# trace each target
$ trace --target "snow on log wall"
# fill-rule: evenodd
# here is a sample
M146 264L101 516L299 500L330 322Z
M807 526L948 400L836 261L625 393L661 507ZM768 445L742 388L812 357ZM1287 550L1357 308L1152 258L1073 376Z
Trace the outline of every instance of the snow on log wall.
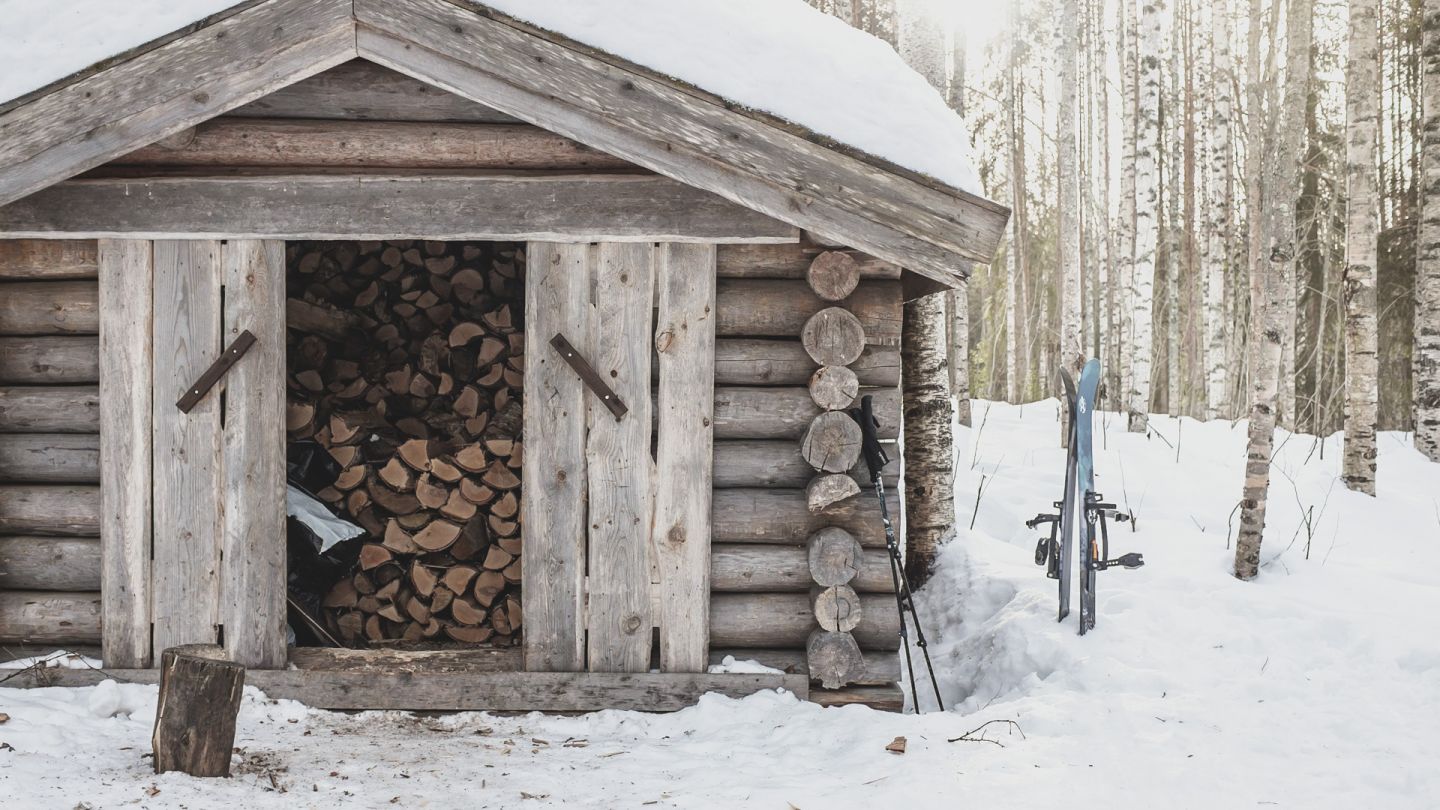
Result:
M98 378L98 299L96 244L92 241L0 240L0 646L8 659L60 646L72 649L99 643L100 609Z

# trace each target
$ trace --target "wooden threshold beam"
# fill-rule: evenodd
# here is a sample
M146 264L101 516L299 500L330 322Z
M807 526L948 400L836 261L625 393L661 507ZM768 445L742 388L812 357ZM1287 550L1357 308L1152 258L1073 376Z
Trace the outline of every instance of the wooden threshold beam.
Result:
M376 173L194 177L74 179L60 183L0 208L0 238L98 238L189 239L222 238L285 239L383 239L598 241L660 241L730 243L791 243L799 241L798 229L712 194L657 175L476 173L464 174Z
M736 698L771 689L784 688L803 700L809 697L809 678L802 674L566 673L546 672L391 672L295 669L246 671L245 684L259 688L272 698L294 699L316 708L343 710L528 711L582 712L609 709L649 711L674 711L693 705L704 693L715 692ZM159 669L42 669L0 674L4 687L89 686L106 679L143 684L158 683Z

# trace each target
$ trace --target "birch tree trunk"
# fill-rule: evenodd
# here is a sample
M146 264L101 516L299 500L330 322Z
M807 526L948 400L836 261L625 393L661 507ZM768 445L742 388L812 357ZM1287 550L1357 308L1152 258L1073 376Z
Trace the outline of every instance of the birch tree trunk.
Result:
M1133 316L1132 293L1134 285L1137 243L1136 228L1137 205L1136 194L1136 141L1139 68L1136 56L1136 19L1132 2L1122 0L1117 6L1120 47L1122 52L1120 77L1122 136L1119 239L1120 245L1118 276L1114 283L1117 293L1117 328L1115 354L1119 360L1117 398L1121 409L1126 408L1131 388L1133 357Z
M1422 101L1423 105L1423 152L1419 194L1422 212L1417 241L1414 376L1414 446L1433 461L1440 462L1440 0L1424 0Z
M1081 326L1081 304L1083 296L1080 254L1081 235L1079 177L1080 154L1077 138L1077 107L1080 94L1077 69L1080 16L1078 0L1064 0L1060 22L1062 31L1058 123L1058 182L1059 272L1058 287L1060 298L1059 364L1077 379L1086 359ZM1066 409L1061 409L1061 445L1066 445L1069 436Z
M1166 246L1164 257L1164 287L1166 382L1165 411L1172 416L1181 414L1181 366L1180 337L1181 333L1180 282L1182 246L1182 196L1185 191L1182 175L1184 140L1181 109L1182 81L1184 50L1181 34L1184 0L1174 0L1175 5L1170 12L1169 91L1162 107L1166 153L1162 158L1162 186L1165 206L1164 235Z
M956 417L959 424L968 427L971 422L969 297L970 283L966 282L956 289L946 293L950 389L956 404ZM964 98L966 68L965 31L958 29L952 31L953 45L946 102L960 115L965 115ZM983 287L978 293L984 302Z
M1348 488L1374 496L1376 460L1375 432L1378 415L1377 340L1375 275L1378 246L1378 195L1376 169L1376 145L1379 85L1377 0L1349 0L1349 55L1346 73L1347 144L1346 167L1348 193L1344 295L1346 314L1346 397L1345 436L1342 478Z
M1231 172L1233 154L1230 139L1231 118L1233 114L1230 7L1229 0L1214 0L1212 19L1211 75L1213 100L1208 130L1211 141L1208 171L1211 207L1204 276L1205 280L1204 320L1205 324L1206 419L1221 418L1226 404L1226 347L1227 325L1224 304L1224 293L1231 252L1230 238L1232 225Z
M1161 33L1166 10L1164 0L1143 3L1140 28L1138 126L1135 161L1136 187L1136 242L1133 285L1131 290L1132 370L1129 397L1129 431L1145 432L1148 426L1152 348L1152 306L1156 256L1159 232L1157 218L1160 213L1156 161L1161 147L1159 126Z
M1009 402L1021 403L1030 390L1031 340L1034 324L1028 314L1032 312L1027 281L1028 271L1026 235L1028 226L1026 171L1026 146L1025 93L1020 55L1023 48L1019 20L1018 5L1012 4L1010 11L1010 26L1009 69L1007 76L1011 128L1010 183L1012 212L1011 217L1011 250L1015 253L1014 270L1007 293L1012 298L1007 300L1010 347Z
M1289 314L1285 308L1287 286L1293 290L1296 229L1295 215L1299 184L1302 127L1310 76L1310 49L1313 27L1313 0L1291 0L1287 14L1287 71L1266 182L1267 189L1263 231L1270 242L1261 261L1251 270L1260 277L1252 282L1252 289L1258 288L1259 300L1252 302L1252 311L1260 313L1255 325L1249 434L1246 474L1234 573L1241 579L1252 579L1257 573L1266 512L1275 427L1280 400L1283 348Z
M950 535L955 519L953 488L952 420L947 343L945 293L935 293L904 304L901 343L901 368L903 404L902 435L904 462L906 569L912 585L920 588L932 574L939 548ZM943 29L923 0L905 0L897 5L901 53L907 63L943 94L947 78Z
M944 294L948 320L949 341L948 354L950 389L956 403L956 417L959 424L967 427L971 425L971 403L969 351L969 305L968 298L969 282L962 282L961 287Z

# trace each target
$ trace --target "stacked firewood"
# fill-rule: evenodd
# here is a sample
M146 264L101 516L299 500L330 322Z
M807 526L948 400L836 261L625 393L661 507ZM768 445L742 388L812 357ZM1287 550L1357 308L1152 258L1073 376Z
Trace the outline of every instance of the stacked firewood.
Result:
M345 643L393 641L517 644L522 622L519 593L521 577L520 472L523 457L521 401L524 357L522 251L506 244L403 242L302 242L289 245L289 403L286 426L291 439L313 439L328 450L342 468L336 483L316 494L340 515L366 529L355 571L335 584L322 601L331 630Z

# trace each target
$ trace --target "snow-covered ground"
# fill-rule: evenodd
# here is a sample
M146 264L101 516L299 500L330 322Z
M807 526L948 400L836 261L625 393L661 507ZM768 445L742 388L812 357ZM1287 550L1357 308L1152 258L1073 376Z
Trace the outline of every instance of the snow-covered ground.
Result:
M1231 578L1228 543L1243 472L1244 425L1155 418L1156 437L1129 436L1114 414L1098 414L1097 487L1138 514L1138 532L1123 527L1112 536L1114 551L1143 551L1145 569L1101 573L1098 630L1080 639L1073 620L1056 624L1054 587L1032 563L1034 536L1022 523L1057 497L1063 469L1054 401L1018 406L976 404L976 427L961 438L960 534L921 600L951 711L917 716L879 713L862 707L823 709L774 692L737 701L710 695L693 708L666 716L607 711L582 717L326 713L248 691L241 714L233 780L201 780L149 773L148 745L155 688L111 683L88 689L0 690L0 803L14 808L139 807L707 807L1308 808L1423 808L1440 803L1440 618L1440 466L1425 463L1401 434L1382 434L1378 500L1352 494L1337 483L1340 441L1281 436L1261 578L1249 584ZM908 738L905 754L884 750L897 735Z

